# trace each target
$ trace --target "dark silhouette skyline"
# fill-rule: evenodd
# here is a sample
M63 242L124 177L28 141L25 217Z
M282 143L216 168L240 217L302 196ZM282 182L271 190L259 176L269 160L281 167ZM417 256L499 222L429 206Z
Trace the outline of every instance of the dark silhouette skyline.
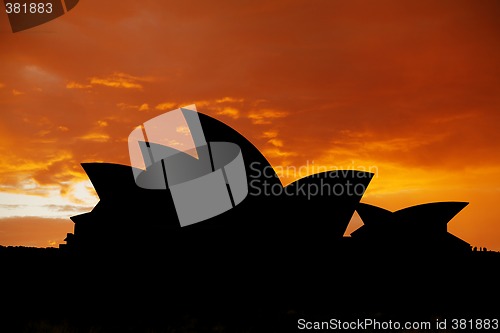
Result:
M497 303L489 305L500 296L498 267L500 252L474 251L470 245L447 231L447 223L466 206L467 202L447 202L427 203L392 212L360 201L374 174L355 170L330 171L309 175L284 187L276 175L269 174L270 165L258 149L235 130L211 117L199 114L207 142L227 141L238 145L243 155L249 191L246 199L228 211L201 222L181 227L169 189L151 190L137 186L131 166L107 163L86 163L82 164L100 199L92 211L71 217L75 224L74 230L59 249L0 247L0 260L4 274L0 281L7 289L3 297L9 327L21 326L35 319L68 320L80 328L95 325L140 331L169 327L180 329L187 317L195 320L194 330L212 330L219 324L231 331L286 331L296 329L297 319L303 317L329 320L332 316L348 320L376 316L380 319L429 319L456 316L493 316L499 313ZM365 224L349 236L344 236L349 222L356 210Z
M472 250L471 245L465 241L453 235L447 231L447 223L464 208L469 204L466 202L435 202L409 207L393 212L369 204L361 203L357 206L356 210L365 224L350 234L353 238L373 244L381 243L385 246L394 246L408 250L421 251L425 250L435 252L441 251L456 252L467 252Z
M323 244L340 244L354 212L359 213L364 225L352 233L350 243L360 247L397 247L401 249L423 251L421 243L425 241L427 250L458 252L472 250L468 243L447 232L447 223L469 203L451 202L428 203L402 209L393 213L360 201L373 176L370 172L354 170L326 171L301 178L287 186L283 185L267 160L255 146L235 130L214 118L188 109L180 109L187 120L198 116L206 142L230 142L240 146L246 170L246 181L249 186L249 194L241 204L224 213L202 222L181 229L170 189L145 189L137 185L135 175L141 175L141 171L128 166L108 163L86 163L82 165L101 200L91 212L71 217L75 224L74 233L67 236L67 244L60 247L82 251L103 251L106 247L127 249L127 244L145 248L165 246L163 239L194 236L201 232L208 238L227 234L224 241L232 243L230 232L242 232L236 242L241 245L251 241L244 239L260 239L262 246L273 246L274 238L291 248L290 240L306 237L317 240L314 245ZM175 155L175 163L197 167L203 160L172 148L139 142L144 158L150 159L149 146ZM159 167L159 174L165 171L165 162L161 160L150 165L144 174Z

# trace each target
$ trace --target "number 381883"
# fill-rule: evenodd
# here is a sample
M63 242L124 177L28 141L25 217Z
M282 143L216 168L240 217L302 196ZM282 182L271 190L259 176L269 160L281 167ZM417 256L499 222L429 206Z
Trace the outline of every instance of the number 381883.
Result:
M38 3L5 3L6 9L6 14L50 14L53 10L52 3L45 3L42 2Z

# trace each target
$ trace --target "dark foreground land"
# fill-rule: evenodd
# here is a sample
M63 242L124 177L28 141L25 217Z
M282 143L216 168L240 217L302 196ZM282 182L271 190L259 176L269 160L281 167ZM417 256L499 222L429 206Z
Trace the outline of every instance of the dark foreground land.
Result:
M101 252L82 254L62 250L14 247L0 247L2 313L0 323L0 332L284 332L297 331L300 318L308 322L338 320L347 321L370 318L380 321L425 321L448 320L448 329L452 319L500 319L500 271L500 252L471 252L463 254L429 253L399 253L395 250L359 249L345 241L341 244L293 249L275 247L273 251L260 251L258 242L253 249L235 250L221 246L191 248L177 244L174 248ZM368 327L361 331L371 331Z

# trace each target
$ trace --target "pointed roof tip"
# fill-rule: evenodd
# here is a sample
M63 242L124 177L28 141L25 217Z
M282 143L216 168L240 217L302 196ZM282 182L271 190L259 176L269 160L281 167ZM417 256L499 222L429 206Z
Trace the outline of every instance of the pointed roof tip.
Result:
M86 212L81 214L70 216L70 220L74 222L75 224L78 221L84 220L88 218L89 217L91 212Z
M124 196L128 195L128 193L134 193L138 188L134 180L134 168L126 165L106 162L88 162L86 163L81 163L82 167L90 180L99 198L102 199L106 197L119 195Z
M435 223L447 223L451 220L464 208L470 203L468 202L449 201L445 202L435 202L427 203L411 206L392 212L386 209L376 206L360 202L356 210L365 225L371 225L381 220L395 219L397 221L403 221L414 222L422 220L429 220Z
M469 202L455 201L439 201L435 202L432 202L419 204L403 208L399 210L394 211L393 213L396 213L401 212L406 210L423 209L430 209L434 208L437 209L442 208L440 209L458 210L457 213L464 208L469 204Z
M450 201L443 202L434 202L421 204L405 208L394 212L393 214L400 220L411 222L424 221L428 221L431 223L441 223L446 224L450 221L461 211L468 205L468 202Z
M192 104L185 106L179 108L183 111L187 110L191 111L198 112L195 104Z

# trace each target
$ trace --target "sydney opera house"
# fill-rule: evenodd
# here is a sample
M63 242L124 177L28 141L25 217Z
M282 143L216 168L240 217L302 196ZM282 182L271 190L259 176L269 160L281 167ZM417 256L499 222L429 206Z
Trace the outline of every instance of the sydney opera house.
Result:
M86 163L82 165L101 200L91 212L71 217L75 224L74 233L68 234L62 248L82 253L101 252L107 248L124 251L132 245L135 249L169 250L183 244L187 251L203 247L207 252L230 248L234 251L247 252L268 252L280 247L292 252L323 251L331 252L336 249L356 248L442 251L451 253L471 251L469 244L447 232L447 223L468 204L461 202L444 202L424 204L392 212L360 201L374 174L355 170L322 172L302 178L284 187L276 174L270 174L271 165L255 146L235 130L221 122L190 107L179 109L153 119L137 128L128 138L132 166L104 163ZM365 224L350 235L345 235L347 227L356 210ZM260 250L254 249L257 242Z
M7 318L24 317L20 322L31 323L34 318L60 318L65 323L72 320L86 328L108 324L120 331L219 331L222 326L228 331L261 332L293 331L298 318L345 318L353 320L366 317L391 320L412 315L421 319L486 317L497 315L499 293L498 252L472 252L469 244L448 232L447 223L466 206L466 202L446 202L426 203L392 212L363 202L363 195L373 177L372 173L353 170L328 171L309 175L284 187L266 159L253 144L229 126L192 108L182 108L150 120L134 130L128 138L131 165L104 163L82 163L100 199L90 212L72 217L74 230L59 249L20 249L0 248L2 268L2 299L9 307ZM364 224L347 236L346 229L356 211Z

